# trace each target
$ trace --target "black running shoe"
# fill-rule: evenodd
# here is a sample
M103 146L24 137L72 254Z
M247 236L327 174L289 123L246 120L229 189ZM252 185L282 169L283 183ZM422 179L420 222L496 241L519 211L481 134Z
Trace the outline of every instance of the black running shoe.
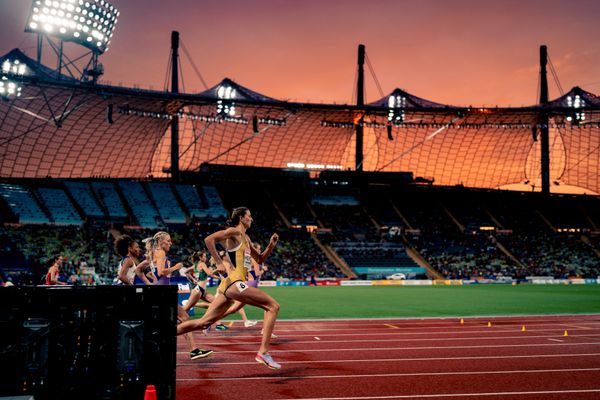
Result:
M190 358L193 360L208 357L214 353L213 350L206 350L198 348L196 348L190 352Z

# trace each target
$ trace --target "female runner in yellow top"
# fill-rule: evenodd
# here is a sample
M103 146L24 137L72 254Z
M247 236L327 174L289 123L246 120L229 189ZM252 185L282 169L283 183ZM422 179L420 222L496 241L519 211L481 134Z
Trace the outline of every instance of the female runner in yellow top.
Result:
M246 232L250 227L253 221L250 211L247 207L240 207L233 210L231 220L232 227L213 233L204 239L208 250L216 262L217 270L226 274L217 289L222 295L215 298L202 318L183 322L177 326L177 334L180 335L195 330L203 330L224 316L236 300L237 301L264 309L264 326L261 345L255 358L257 362L261 363L272 369L277 369L281 367L268 353L272 333L280 306L271 296L257 288L251 287L246 284L248 272L252 267L252 257L260 264L264 263L278 242L278 234L272 235L268 246L260 255L252 245L249 237ZM221 242L227 251L229 258L220 256L216 248L216 242Z

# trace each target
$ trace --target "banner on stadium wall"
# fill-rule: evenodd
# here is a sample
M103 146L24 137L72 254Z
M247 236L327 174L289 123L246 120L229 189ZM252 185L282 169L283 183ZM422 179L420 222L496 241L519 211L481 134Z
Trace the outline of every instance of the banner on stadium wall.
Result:
M278 286L308 286L308 283L305 281L277 281L276 284Z
M259 287L273 287L277 286L277 282L275 281L262 281L262 279L259 283Z
M373 282L372 280L372 285L377 286L395 286L404 285L405 280L374 280Z
M428 280L404 280L403 283L404 286L412 286L427 285L431 285L433 284L432 280L426 279Z
M340 281L336 280L318 280L317 282L316 280L317 286L340 286ZM306 283L307 286L308 284L308 282L304 282Z
M433 284L436 285L462 285L464 281L460 280L452 280L446 279L448 280L440 279L435 279L437 280L433 280Z
M426 272L424 268L418 267L356 267L352 270L358 274L386 274L399 273L412 274L410 273L419 274L423 274Z
M372 286L372 281L370 280L343 280L345 281L341 281L341 286Z

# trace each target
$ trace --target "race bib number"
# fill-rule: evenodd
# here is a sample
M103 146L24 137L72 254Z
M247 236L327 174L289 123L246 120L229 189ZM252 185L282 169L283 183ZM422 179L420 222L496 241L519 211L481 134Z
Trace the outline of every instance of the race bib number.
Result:
M251 251L248 247L244 251L244 267L249 270L252 268L252 264Z
M234 284L235 286L238 290L241 293L247 289L248 287L248 286L245 282L239 281Z

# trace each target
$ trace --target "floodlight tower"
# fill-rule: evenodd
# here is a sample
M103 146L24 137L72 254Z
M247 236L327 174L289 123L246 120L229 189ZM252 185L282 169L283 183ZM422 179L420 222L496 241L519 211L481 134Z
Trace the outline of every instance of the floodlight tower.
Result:
M37 51L37 63L41 64L42 51L44 38L57 57L56 78L60 79L63 69L73 78L82 81L95 83L103 73L102 65L98 62L99 56L107 50L120 12L106 0L33 0L25 31L38 34ZM72 42L87 48L89 52L72 60L64 53L64 42ZM76 63L81 61L85 66L79 69Z

